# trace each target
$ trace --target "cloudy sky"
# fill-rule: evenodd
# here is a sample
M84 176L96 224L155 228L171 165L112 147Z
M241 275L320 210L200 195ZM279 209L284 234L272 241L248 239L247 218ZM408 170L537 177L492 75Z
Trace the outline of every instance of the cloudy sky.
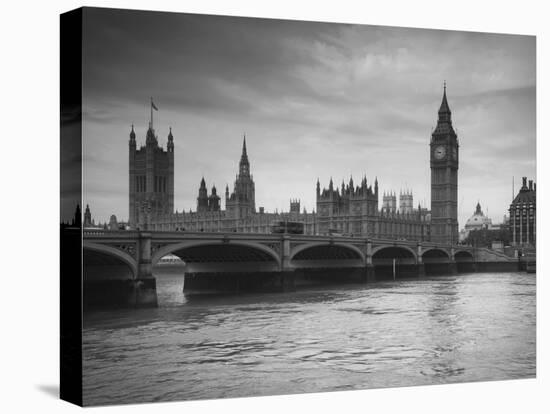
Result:
M212 16L88 9L84 16L83 136L84 180L84 204L89 203L95 220L105 221L113 213L125 221L128 216L128 136L131 124L135 124L138 145L144 144L151 95L159 109L154 121L161 145L165 146L170 125L175 139L175 206L180 211L194 209L201 176L222 194L227 183L232 188L240 156L243 133L246 133L248 153L256 186L256 206L287 211L290 198L299 198L308 211L315 208L315 184L318 177L324 187L332 176L338 184L352 176L357 183L365 173L369 182L378 177L381 192L409 188L414 192L414 203L430 206L429 142L446 79L448 99L460 145L459 192L459 221L461 227L474 210L478 199L494 222L500 222L512 198L512 176L518 190L522 175L535 179L535 37L492 34Z

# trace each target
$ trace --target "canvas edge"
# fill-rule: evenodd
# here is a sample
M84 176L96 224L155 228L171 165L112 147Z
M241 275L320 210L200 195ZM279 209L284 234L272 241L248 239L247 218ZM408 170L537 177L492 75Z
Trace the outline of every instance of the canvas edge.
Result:
M60 199L60 222L65 218L73 215L75 211L69 211L70 206L82 205L82 32L83 8L60 14ZM60 224L60 398L71 403L83 406L82 389L82 231L81 220L69 228Z

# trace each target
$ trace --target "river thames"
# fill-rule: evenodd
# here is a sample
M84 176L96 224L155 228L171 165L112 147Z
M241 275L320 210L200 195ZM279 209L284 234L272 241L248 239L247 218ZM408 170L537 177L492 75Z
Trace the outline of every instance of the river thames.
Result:
M155 309L100 311L86 314L84 318L83 345L84 404L110 404L268 395L478 381L531 378L536 376L536 276L524 273L482 273L450 277L433 277L426 280L407 280L311 289L287 293L187 297L182 293L183 277L157 274L159 307Z

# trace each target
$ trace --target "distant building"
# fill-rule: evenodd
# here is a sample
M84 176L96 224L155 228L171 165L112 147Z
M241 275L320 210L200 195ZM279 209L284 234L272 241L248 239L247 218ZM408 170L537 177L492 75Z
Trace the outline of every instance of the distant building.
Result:
M536 246L536 184L530 179L527 185L527 177L523 177L523 182L518 194L514 199L509 208L509 221L512 237L512 245L525 247L532 246Z
M111 215L108 226L109 231L110 230L115 231L119 229L119 225L117 219L115 215Z
M341 188L335 188L331 178L328 188L321 189L318 181L317 186L317 211L318 233L323 234L335 233L362 236L399 239L420 240L429 240L429 221L427 209L412 209L412 193L408 194L402 209L398 210L395 192L384 193L380 211L378 202L379 196L378 182L376 178L373 186L367 184L367 177L362 178L360 185L354 187L353 179L351 177L348 185L342 184Z
M460 233L460 240L462 241L466 239L471 231L475 230L488 229L492 229L492 220L483 213L480 203L478 201L475 212L467 221L464 228Z
M381 211L386 214L388 213L395 214L397 211L397 201L396 196L394 192L387 192L389 193L384 192L382 200L382 207Z
M400 191L399 202L399 210L401 214L412 214L414 209L413 204L413 195L411 190Z

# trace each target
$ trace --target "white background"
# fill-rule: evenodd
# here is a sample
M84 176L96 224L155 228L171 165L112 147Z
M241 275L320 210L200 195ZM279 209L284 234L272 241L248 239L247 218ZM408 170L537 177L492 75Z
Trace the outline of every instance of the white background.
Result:
M0 188L1 252L0 316L2 324L0 344L0 406L3 412L75 412L78 408L58 399L58 318L59 119L59 14L82 5L77 1L39 2L12 2L3 3L0 22L0 122ZM438 412L453 413L480 412L542 412L549 403L544 391L550 389L548 354L548 321L550 293L542 271L548 261L544 258L547 221L542 213L546 206L546 182L549 130L546 117L550 116L549 89L550 30L544 1L419 1L353 2L349 1L315 2L280 0L265 4L259 1L91 1L85 5L299 19L401 26L532 34L537 36L537 114L538 252L538 368L536 380L528 380L287 396L94 408L90 412L104 411L128 413L154 412L213 412L236 413L250 412L275 413L295 411L342 412Z

